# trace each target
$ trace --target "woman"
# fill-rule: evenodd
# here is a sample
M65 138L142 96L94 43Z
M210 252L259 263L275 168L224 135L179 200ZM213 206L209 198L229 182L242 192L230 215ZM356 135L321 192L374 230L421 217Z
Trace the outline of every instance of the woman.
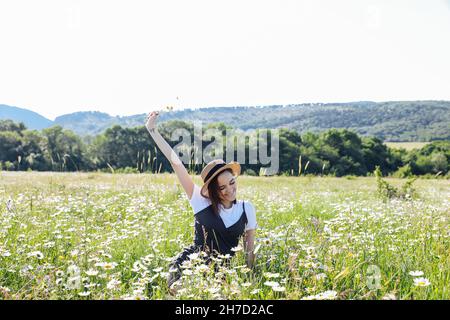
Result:
M150 112L146 120L146 127L158 147L169 161L181 184L188 198L195 215L195 237L194 244L188 247L175 258L171 265L171 271L168 280L169 290L173 295L176 291L173 285L181 276L180 266L192 253L201 251L215 255L220 254L234 256L233 248L238 246L240 237L243 236L243 246L248 268L253 268L255 257L253 252L254 246L255 230L257 226L255 210L251 202L236 201L236 178L240 173L240 165L236 162L226 163L220 159L214 160L207 164L200 174L204 183L202 187L196 186L180 159L158 131L156 127L157 112Z

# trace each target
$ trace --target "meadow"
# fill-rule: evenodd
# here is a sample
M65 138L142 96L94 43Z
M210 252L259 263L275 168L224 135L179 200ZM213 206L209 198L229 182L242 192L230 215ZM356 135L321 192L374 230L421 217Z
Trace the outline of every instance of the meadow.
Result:
M258 177L242 176L238 178L238 197L252 202L257 210L256 264L253 270L247 269L241 246L235 247L236 253L228 266L220 263L230 257L222 256L215 260L218 270L212 265L204 265L196 254L183 267L182 286L175 297L169 294L166 285L169 261L193 241L194 216L186 197L173 174L118 174L96 173L4 172L0 173L0 299L450 299L450 182L443 179L414 181L415 194L405 198L381 199L377 196L377 185L375 177ZM392 185L401 186L405 180L386 179ZM193 178L200 185L200 177Z

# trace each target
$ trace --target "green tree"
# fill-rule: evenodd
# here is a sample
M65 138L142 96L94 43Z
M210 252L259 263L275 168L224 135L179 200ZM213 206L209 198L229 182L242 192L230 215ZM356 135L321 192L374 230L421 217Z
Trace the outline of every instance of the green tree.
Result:
M70 130L64 130L61 126L57 125L49 128L43 129L43 134L47 140L47 151L51 161L53 170L66 171L76 171L84 169L89 169L90 165L88 160L85 156L86 148L79 137Z

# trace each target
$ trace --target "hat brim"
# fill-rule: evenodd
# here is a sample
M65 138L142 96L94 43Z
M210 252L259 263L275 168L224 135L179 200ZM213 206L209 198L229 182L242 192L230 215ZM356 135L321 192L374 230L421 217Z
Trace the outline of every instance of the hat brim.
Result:
M205 182L201 188L201 195L205 197L209 198L208 191L208 186L211 181L218 175L225 170L230 169L231 169L234 175L235 176L236 176L240 175L241 169L240 163L232 161L221 168L216 172Z

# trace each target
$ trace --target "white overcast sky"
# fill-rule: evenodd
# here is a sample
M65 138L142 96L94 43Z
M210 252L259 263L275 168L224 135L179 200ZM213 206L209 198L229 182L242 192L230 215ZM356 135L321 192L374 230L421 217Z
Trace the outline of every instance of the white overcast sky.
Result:
M30 109L53 120L56 116L77 111L96 110L115 115L127 115L143 113L167 104L178 107L243 106L313 102L340 102L364 100L378 101L399 100L450 100L450 0L272 0L168 0L154 1L46 0L14 1L0 0L0 103Z

